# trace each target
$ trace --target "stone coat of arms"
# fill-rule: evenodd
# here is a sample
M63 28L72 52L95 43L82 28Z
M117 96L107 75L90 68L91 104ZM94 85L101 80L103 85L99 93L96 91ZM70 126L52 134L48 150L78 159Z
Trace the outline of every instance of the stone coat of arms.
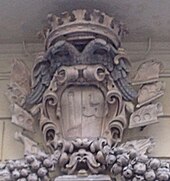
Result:
M48 15L48 27L46 31L41 32L45 38L45 50L37 57L31 73L21 61L15 61L12 67L11 79L8 91L8 96L11 102L12 122L25 130L29 133L30 138L22 133L16 133L15 137L23 143L25 147L25 154L23 160L10 160L2 164L0 172L0 180L34 181L61 180L87 179L98 180L114 180L114 179L131 181L144 180L150 181L155 180L169 180L170 174L168 163L162 163L159 159L148 158L145 154L154 143L150 138L142 140L136 140L121 144L125 128L144 127L150 124L158 122L157 117L163 114L161 103L154 103L152 102L164 94L164 83L159 80L159 73L161 70L161 64L154 60L148 61L140 66L133 80L129 80L129 76L131 65L129 59L125 51L121 46L121 38L127 31L124 25L120 23L113 18L97 10L90 12L83 10L76 10L70 13L66 12L59 17L52 14ZM32 132L40 132L43 139L43 147L41 147L34 141L30 139Z

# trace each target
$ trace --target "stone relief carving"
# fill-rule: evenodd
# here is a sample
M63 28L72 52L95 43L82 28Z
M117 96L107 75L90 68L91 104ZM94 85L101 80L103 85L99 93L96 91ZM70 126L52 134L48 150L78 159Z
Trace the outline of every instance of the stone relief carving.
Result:
M24 102L24 98L31 90L31 85L30 87L31 82L30 77L30 72L26 65L20 60L15 59L12 64L11 71L10 82L8 86L7 97L8 98L10 102L17 103L15 104L22 105Z
M126 54L121 45L121 38L126 30L123 25L119 23L107 15L96 10L92 14L85 10L75 10L70 14L66 12L59 17L52 15L48 16L49 29L46 34L45 45L45 52L38 57L30 74L23 63L15 61L12 71L11 83L8 90L8 94L10 98L12 106L12 122L21 127L29 132L41 131L47 153L38 148L38 144L21 133L16 133L16 138L25 144L25 157L21 160L11 160L6 162L0 170L0 180L26 180L31 181L38 180L42 181L64 179L62 176L56 178L57 174L80 175L87 175L86 179L91 175L109 175L113 180L119 177L122 180L168 180L170 176L164 163L157 159L149 158L145 153L154 143L149 139L129 142L121 145L124 129L145 126L154 123L158 121L157 117L162 114L162 109L160 103L151 103L156 99L163 94L163 83L159 82L160 63L152 60L141 65L133 82L141 84L141 89L134 88L128 79L128 74L130 70L130 63ZM51 172L57 172L55 177L51 177ZM18 70L21 70L22 80L19 74Z
M122 147L129 152L137 152L143 155L146 154L151 153L155 144L155 142L153 138L146 138L148 139L143 139L137 140L127 141L127 142L120 145L120 147Z
M34 120L34 119L30 113L29 113L21 107L18 105L14 103L11 107L12 118L11 122L25 129L26 130L33 132L34 132L34 126L33 128Z
M165 87L165 83L161 81L157 81L157 82L149 84L144 85L146 84L144 84L140 89L138 93L138 103L137 107L139 107L147 103L151 102L156 99L160 97L164 94Z
M156 60L150 59L152 60L149 60L145 62L139 67L136 75L133 80L133 85L137 84L150 83L154 82L159 80L159 74L161 70L163 67L163 65L159 62L156 61Z
M162 107L160 103L156 103L158 104L145 105L147 106L142 107L134 112L134 113L131 114L129 128L139 127L141 126L145 126L149 124L157 123L158 121L157 117L163 115Z
M38 144L34 141L25 136L20 132L16 132L15 135L15 139L18 141L22 142L24 146L24 155L33 154L37 154L41 151Z

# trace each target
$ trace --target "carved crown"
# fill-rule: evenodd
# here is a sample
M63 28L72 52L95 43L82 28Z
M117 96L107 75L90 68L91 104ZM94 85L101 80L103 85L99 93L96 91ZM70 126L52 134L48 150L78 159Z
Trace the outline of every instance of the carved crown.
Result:
M116 48L120 47L120 41L122 37L127 31L127 30L123 24L119 22L113 17L111 17L104 13L99 11L100 10L93 10L93 12L89 12L86 10L79 9L71 12L66 12L62 13L58 18L56 15L50 14L48 15L48 19L49 27L46 33L46 40L45 45L46 49L52 45L57 41L64 38L64 39L72 41L77 40L81 40L82 44L82 40L86 41L90 39L99 38L105 39L111 42Z

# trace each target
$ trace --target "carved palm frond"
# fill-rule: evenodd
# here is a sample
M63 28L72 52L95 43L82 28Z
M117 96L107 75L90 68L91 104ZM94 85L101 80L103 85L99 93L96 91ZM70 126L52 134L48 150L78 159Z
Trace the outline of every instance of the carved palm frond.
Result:
M30 73L30 72L28 68L24 63L22 60L14 59L12 64L11 69L10 82L8 88L7 96L11 102L18 103L16 104L22 105L24 101L26 95L29 94L31 88L31 84L30 78L31 80Z

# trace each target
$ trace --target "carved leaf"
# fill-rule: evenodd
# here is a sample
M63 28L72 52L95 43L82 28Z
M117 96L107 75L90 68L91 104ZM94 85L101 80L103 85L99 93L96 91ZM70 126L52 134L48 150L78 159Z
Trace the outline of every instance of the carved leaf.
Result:
M137 140L127 141L127 142L120 145L121 148L122 146L125 150L130 151L135 151L141 154L143 154L150 153L155 144L154 140L151 138L146 138L148 139L143 139Z
M22 105L24 103L26 95L30 92L31 85L30 84L30 73L26 65L20 60L15 59L13 62L11 69L10 82L8 86L8 89L6 93L7 97L11 103L15 103L19 105Z
M141 65L140 65L137 71L136 75L133 80L133 84L136 85L138 84L149 83L157 81L159 78L159 74L162 68L162 64L161 63L154 60L150 60L145 62Z
M30 72L26 65L25 65L23 61L16 59L14 59L12 66L11 74L10 79L10 85L13 84L17 84L22 91L22 92L26 94L25 95L29 93L30 91L31 86L30 83Z

